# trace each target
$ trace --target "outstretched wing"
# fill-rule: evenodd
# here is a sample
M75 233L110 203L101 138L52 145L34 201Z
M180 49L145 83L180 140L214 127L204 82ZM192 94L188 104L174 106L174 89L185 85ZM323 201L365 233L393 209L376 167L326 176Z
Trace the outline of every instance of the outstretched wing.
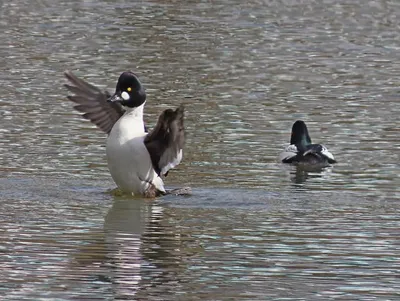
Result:
M167 109L161 114L155 127L145 138L144 142L152 161L153 167L158 175L167 175L168 171L178 165L182 159L185 136L184 131L184 108L182 104L177 110Z
M65 74L70 83L64 85L70 92L74 94L73 96L67 96L68 99L77 104L73 107L80 112L84 113L82 116L86 119L88 119L106 133L109 134L113 126L124 113L125 111L120 104L116 103L107 102L107 100L110 96L108 92L103 92L98 88L77 77L71 71L66 71Z

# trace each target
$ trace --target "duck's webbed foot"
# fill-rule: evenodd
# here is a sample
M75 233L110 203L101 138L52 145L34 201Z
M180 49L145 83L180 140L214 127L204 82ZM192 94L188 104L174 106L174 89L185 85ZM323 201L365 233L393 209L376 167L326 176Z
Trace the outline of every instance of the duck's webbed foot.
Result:
M184 196L191 195L192 193L192 189L189 187L182 187L184 188L180 188L168 190L166 192L167 196L168 194Z

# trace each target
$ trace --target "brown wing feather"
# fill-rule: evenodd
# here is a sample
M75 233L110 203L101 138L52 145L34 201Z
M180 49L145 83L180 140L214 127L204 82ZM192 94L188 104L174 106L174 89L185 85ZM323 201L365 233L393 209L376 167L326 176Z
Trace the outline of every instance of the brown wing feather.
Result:
M175 110L169 109L165 110L160 116L155 128L147 135L144 141L152 160L153 167L157 173L166 175L169 169L175 167L181 161L185 137L184 128L184 108L182 104L180 107Z
M86 119L88 119L106 133L109 134L113 126L124 113L125 111L120 104L107 102L107 100L110 96L108 92L103 92L98 88L77 77L71 71L66 71L65 74L70 83L64 85L67 89L75 95L71 96L67 96L68 99L77 104L73 107L78 111L84 113L82 116Z

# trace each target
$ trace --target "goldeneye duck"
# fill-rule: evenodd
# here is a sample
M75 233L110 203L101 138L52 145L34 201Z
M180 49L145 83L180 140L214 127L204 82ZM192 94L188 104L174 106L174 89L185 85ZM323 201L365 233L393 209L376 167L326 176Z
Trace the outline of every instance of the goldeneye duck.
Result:
M143 111L146 100L145 89L135 74L131 72L123 72L120 76L117 83L115 92L112 96L107 92L103 92L98 88L77 77L71 71L66 71L65 75L71 84L65 84L66 88L75 95L66 97L77 105L73 107L80 112L84 113L82 116L98 126L103 131L108 134L106 149L108 167L114 181L120 190L126 193L153 198L167 193L161 177L167 175L169 171L182 161L185 136L184 129L184 109L183 105L174 110L168 109L162 112L154 129L148 133L143 120Z
M284 163L303 164L320 164L324 165L336 163L336 161L333 156L324 145L318 144L312 144L311 139L309 135L307 127L304 121L298 120L293 124L290 142L290 145L286 147L284 151L279 155L279 160Z

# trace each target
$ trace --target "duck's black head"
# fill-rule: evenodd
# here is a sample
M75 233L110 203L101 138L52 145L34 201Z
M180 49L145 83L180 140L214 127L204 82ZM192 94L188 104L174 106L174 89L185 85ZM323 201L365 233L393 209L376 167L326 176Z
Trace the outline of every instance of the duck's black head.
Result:
M311 139L309 135L307 127L304 121L300 120L298 120L293 124L292 128L292 132L291 135L290 144L305 146L311 144Z
M111 102L118 102L125 106L132 108L141 106L145 102L146 98L146 94L144 88L138 78L134 73L130 72L125 72L120 75L117 83L116 90L113 96L108 100Z

